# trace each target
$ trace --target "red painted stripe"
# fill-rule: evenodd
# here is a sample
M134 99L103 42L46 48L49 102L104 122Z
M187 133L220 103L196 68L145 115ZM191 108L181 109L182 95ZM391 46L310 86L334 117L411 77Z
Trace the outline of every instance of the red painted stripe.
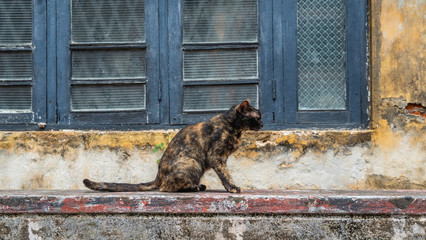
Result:
M6 214L21 213L50 213L55 214L84 213L185 213L258 214L397 214L426 215L426 191L403 190L397 191L386 190L382 191L339 191L303 190L297 191L275 190L249 190L239 194L234 194L218 191L211 191L200 193L171 193L149 192L127 193L113 193L78 191L0 191L0 213Z

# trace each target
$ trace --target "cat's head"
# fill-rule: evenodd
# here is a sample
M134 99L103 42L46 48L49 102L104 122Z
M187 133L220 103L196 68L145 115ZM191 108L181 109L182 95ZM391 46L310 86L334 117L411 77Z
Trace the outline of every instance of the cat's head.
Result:
M251 103L250 99L247 99L241 103L234 108L236 113L236 121L239 126L238 127L243 130L255 130L255 131L259 130L263 127L263 123L261 119L261 115L260 111L256 109L252 106L249 104Z

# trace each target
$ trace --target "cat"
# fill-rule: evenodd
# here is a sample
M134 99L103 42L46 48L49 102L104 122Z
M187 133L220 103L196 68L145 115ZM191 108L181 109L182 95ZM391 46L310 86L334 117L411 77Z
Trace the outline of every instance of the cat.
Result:
M158 165L158 172L156 178L151 182L135 184L117 183L94 182L87 179L83 180L84 185L90 189L102 191L123 192L144 191L157 189L162 192L196 192L206 190L206 186L200 183L200 179L206 171L212 168L217 174L226 190L233 193L240 193L241 189L235 185L227 169L226 165L228 156L238 149L240 142L241 132L248 130L260 130L263 126L260 111L250 105L250 99L246 99L242 103L235 105L223 114L217 115L206 122L202 122L188 126L180 130L172 140L166 149Z

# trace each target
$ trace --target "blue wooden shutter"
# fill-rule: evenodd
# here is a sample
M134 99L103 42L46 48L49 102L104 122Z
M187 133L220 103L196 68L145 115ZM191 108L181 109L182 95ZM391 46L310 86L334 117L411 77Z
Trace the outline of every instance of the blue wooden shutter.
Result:
M266 55L264 46L260 46L264 38L260 37L262 31L271 31L271 18L265 18L260 21L259 11L264 11L268 3L264 2L260 3L256 0L223 0L207 1L201 0L195 1L184 0L169 2L170 34L171 43L170 48L171 80L171 124L186 124L208 119L219 112L224 111L245 99L250 98L254 107L261 108L266 101L261 102L262 95L261 91L271 79L264 78L265 69L260 67Z
M277 49L275 57L275 63L274 73L277 80L277 90L281 95L282 102L276 103L277 121L285 127L355 127L366 126L368 102L366 95L367 90L366 55L366 1L346 1L314 0L310 1L292 0L276 5L281 9L274 18L282 12L282 29L275 28L274 43L282 42L281 51Z
M45 2L40 0L18 0L14 1L0 0L0 124L26 124L44 122L46 121L46 106L45 102L46 94L46 68L44 63L46 60L46 47L45 43L46 31L46 9Z
M158 1L148 0L103 1L97 0L70 0L69 6L61 2L59 12L68 16L66 21L61 19L68 27L64 30L59 44L61 53L67 60L60 64L59 68L64 69L59 89L65 94L60 99L60 123L65 124L90 125L95 124L110 124L115 125L157 123L159 121L158 90L159 81L158 76Z

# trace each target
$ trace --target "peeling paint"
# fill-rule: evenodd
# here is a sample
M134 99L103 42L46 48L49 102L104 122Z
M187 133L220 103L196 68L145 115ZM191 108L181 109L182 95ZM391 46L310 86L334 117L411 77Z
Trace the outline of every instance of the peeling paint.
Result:
M378 128L373 131L368 130L314 131L272 131L250 132L243 135L241 147L228 161L230 172L236 182L244 189L260 188L313 189L328 188L332 189L393 188L400 185L392 186L385 182L387 178L406 177L410 188L420 189L424 188L424 171L425 161L423 151L426 141L419 132L423 131L423 123L412 119L405 124L407 131L403 132L392 128L386 120L382 119ZM0 132L0 143L8 143L6 148L0 149L0 163L3 167L0 171L0 189L85 189L80 180L87 178L102 181L127 182L145 182L154 179L157 169L156 161L161 155L160 151L153 153L153 145L172 138L177 131L107 132L68 132ZM201 182L210 188L222 189L222 185L214 172L208 171ZM400 108L391 103L392 108L397 108L406 118L404 102ZM372 181L374 174L383 176ZM15 163L18 158L21 164Z
M253 190L238 194L231 194L224 191L209 191L196 194L190 193L172 193L166 194L155 192L131 193L110 193L67 191L38 192L32 191L0 191L0 206L4 206L0 214L13 214L26 213L37 214L41 213L60 214L105 214L109 213L194 214L202 213L217 214L305 214L313 213L334 214L396 214L425 215L425 209L426 197L423 191L404 190L383 192L379 191L340 191L308 190L303 191L279 190ZM29 228L35 234L40 229L36 222L29 222ZM144 207L140 208L139 202L143 202Z
M357 131L272 131L250 132L243 135L242 145L240 148L234 155L239 158L247 158L251 159L262 158L268 158L283 151L289 151L296 159L311 151L323 153L331 149L336 153L343 151L346 148L369 143L371 139L371 131Z
M25 152L36 152L42 155L51 154L59 154L63 157L74 149L82 147L86 150L102 150L106 149L113 150L131 151L135 148L142 148L155 146L156 144L165 143L174 137L177 131L170 130L164 131L152 131L142 132L103 132L91 131L87 132L75 131L71 131L25 132L0 132L0 149L3 150L16 153Z
M417 102L426 105L426 84L423 83L426 78L426 71L424 65L424 55L425 51L424 47L426 42L425 35L424 13L426 10L424 2L416 0L406 0L403 4L399 4L395 1L388 0L381 2L381 31L383 35L381 49L381 56L382 58L380 83L381 94L382 98L398 96L404 96L410 102Z
M380 117L387 109L379 106L383 99L396 98L403 97L407 102L426 105L426 84L423 83L426 78L424 63L425 45L426 45L424 17L425 7L424 1L414 0L399 1L385 0L380 0L371 2L371 16L372 22L371 26L372 46L371 65L372 87L372 107L373 111L372 126L374 127Z
M406 107L405 106L406 112L409 115L417 116L423 118L423 121L426 117L426 107L422 106L421 104L413 103L408 103Z
M425 117L426 93L424 57L426 43L424 18L425 2L421 0L406 0L402 1L380 0L370 2L371 12L371 64L372 114L371 127L373 131L372 135L371 158L367 161L375 161L366 170L365 181L358 184L359 188L380 189L426 189L426 137L426 128Z
M372 174L367 176L366 180L366 184L365 188L370 189L420 189L418 190L426 189L426 180L422 183L415 183L411 182L408 178L404 176L398 177L391 177L385 176L378 174Z

